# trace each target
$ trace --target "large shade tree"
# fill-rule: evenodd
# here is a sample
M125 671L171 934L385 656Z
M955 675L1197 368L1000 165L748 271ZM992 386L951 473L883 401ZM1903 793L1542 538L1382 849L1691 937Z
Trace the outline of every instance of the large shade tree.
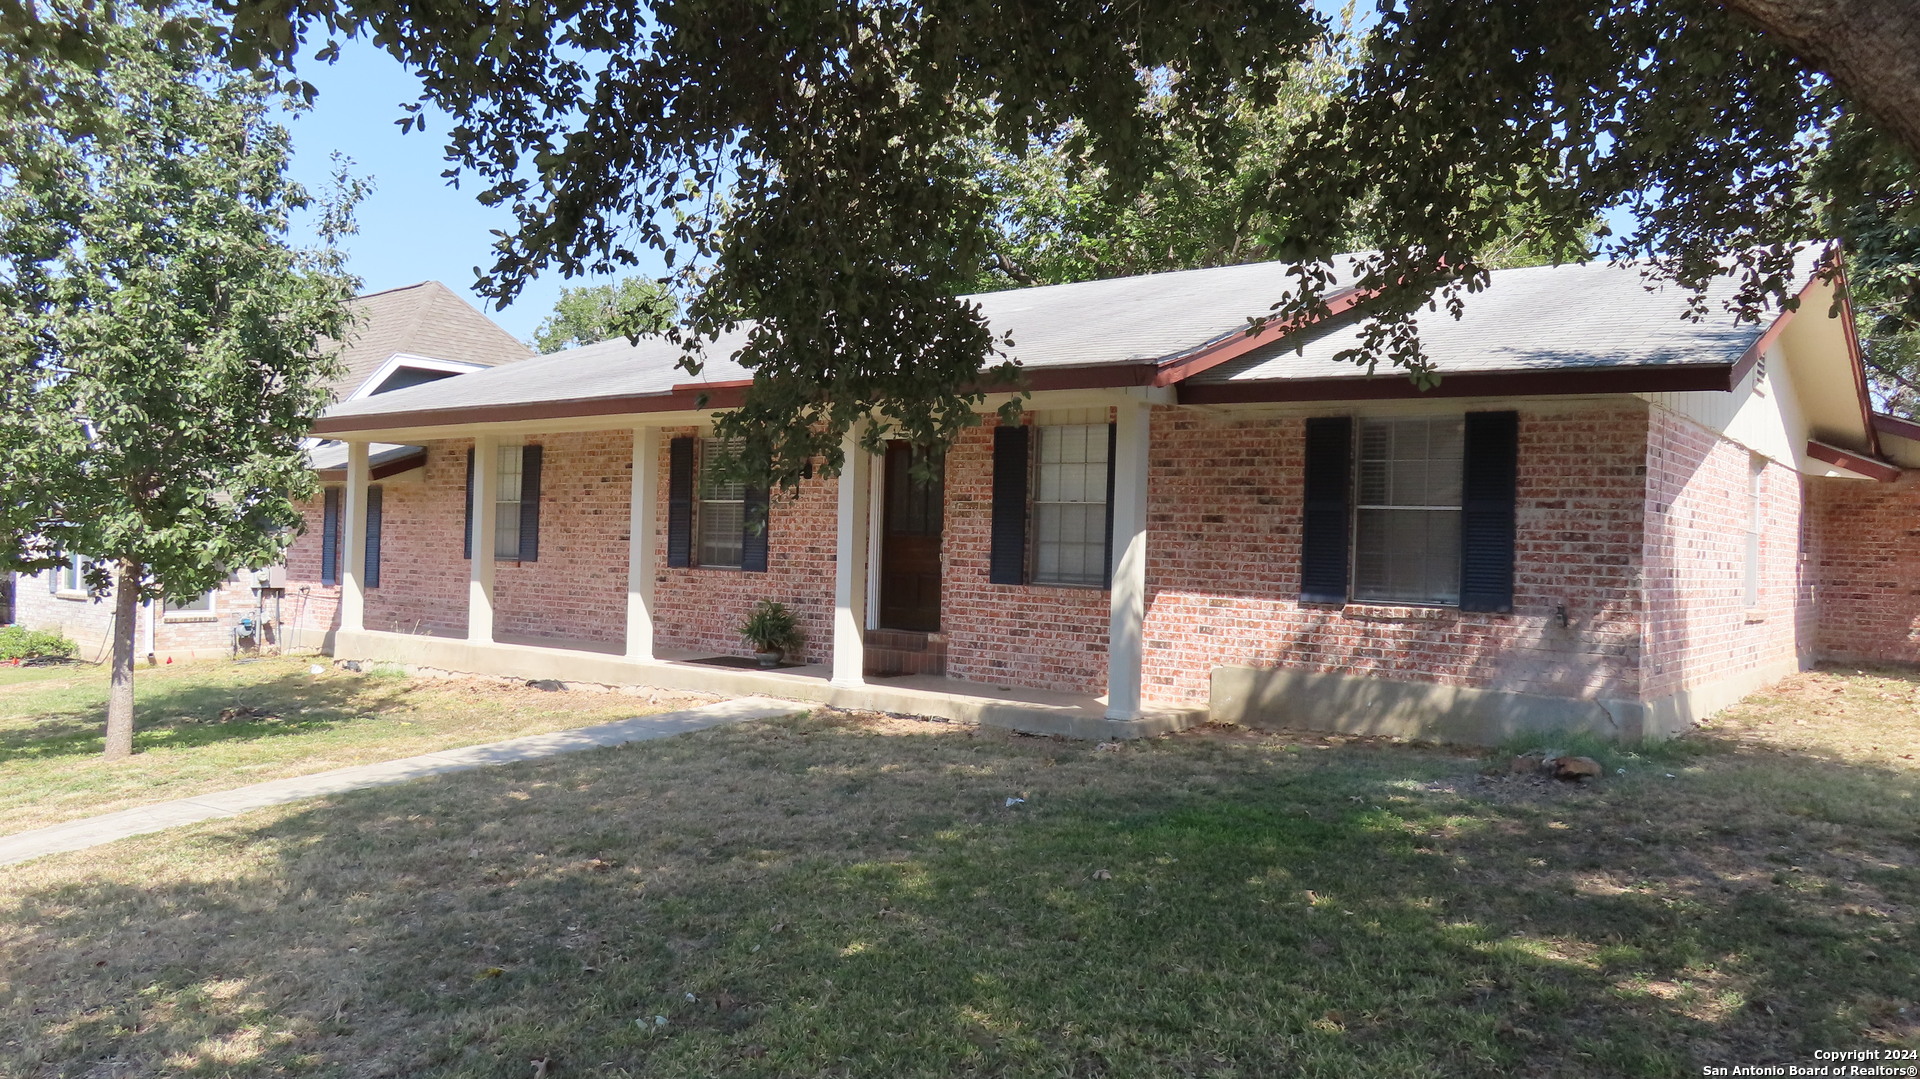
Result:
M1016 155L1070 132L1070 152L1103 170L1102 199L1132 200L1180 144L1230 158L1229 98L1270 104L1328 34L1311 0L1173 1L1037 5L985 0L665 0L645 6L612 0L500 3L495 0L230 0L234 57L287 65L345 35L366 35L421 75L428 98L455 118L447 147L456 172L517 217L481 284L506 298L537 272L620 273L657 249L688 276L683 331L690 348L746 315L755 320L741 360L757 372L744 408L725 421L784 480L820 454L837 460L839 434L857 419L880 416L911 437L937 439L974 420L968 388L1011 376L977 310L958 299L990 254L994 208L965 148L981 137ZM1790 300L1793 248L1863 208L1911 205L1878 181L1920 149L1920 4L1885 0L1382 0L1357 63L1341 77L1335 102L1276 147L1260 210L1273 222L1271 252L1304 265L1277 314L1316 315L1333 286L1324 265L1356 200L1374 208L1378 250L1358 268L1375 295L1363 359L1428 375L1412 315L1432 298L1449 307L1486 282L1487 253L1523 205L1544 249L1564 248L1604 213L1630 210L1631 231L1597 237L1596 256L1650 259L1660 274L1694 287L1733 263L1743 315ZM14 10L0 25L17 49L87 50L88 30ZM1842 134L1859 169L1820 169ZM1838 237L1865 247L1877 234L1863 230Z
M237 569L270 564L303 519L294 504L315 489L300 441L325 402L323 380L334 368L325 342L344 336L355 285L332 246L308 252L288 247L290 214L313 208L327 237L350 231L353 184L319 207L287 174L289 138L272 120L280 99L270 83L226 68L213 54L214 37L135 8L93 24L114 57L107 66L43 55L30 72L48 107L0 114L0 507L0 569L39 570L76 555L86 560L85 587L114 605L107 756L125 756L132 749L134 624L140 602L201 594Z

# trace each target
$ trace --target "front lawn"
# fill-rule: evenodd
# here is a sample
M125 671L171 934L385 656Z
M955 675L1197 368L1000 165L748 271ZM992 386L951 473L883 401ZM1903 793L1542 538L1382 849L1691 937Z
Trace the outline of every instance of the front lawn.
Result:
M598 1076L1682 1076L1712 1065L1814 1063L1815 1051L1919 1046L1920 807L1913 675L1802 676L1671 748L1608 755L1606 778L1588 787L1485 773L1486 758L1376 743L1213 730L1112 748L903 720L822 713L345 795L0 870L0 1075L463 1076Z
M0 836L94 814L269 780L640 715L698 701L685 695L552 692L481 680L410 678L394 669L361 674L328 667L326 659L289 658L164 665L136 670L136 756L111 764L101 759L108 678L106 667L87 664L0 668Z

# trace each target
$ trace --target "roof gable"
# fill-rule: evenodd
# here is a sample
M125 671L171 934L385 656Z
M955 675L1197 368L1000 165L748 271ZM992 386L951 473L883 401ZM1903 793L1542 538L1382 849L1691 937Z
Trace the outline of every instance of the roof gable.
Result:
M533 351L439 281L428 281L356 297L352 304L357 323L339 357L345 371L330 385L336 400L346 399L398 353L487 367L522 360L533 355Z

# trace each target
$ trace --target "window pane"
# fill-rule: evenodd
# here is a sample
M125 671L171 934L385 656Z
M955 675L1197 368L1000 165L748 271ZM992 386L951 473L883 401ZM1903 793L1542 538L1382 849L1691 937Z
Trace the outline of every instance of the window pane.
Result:
M1366 419L1360 423L1355 489L1354 592L1358 600L1445 604L1458 603L1460 506L1462 485L1464 422L1461 416Z
M516 560L520 557L519 542L521 507L519 501L501 502L496 505L495 532L495 555L497 559Z
M1390 510L1362 509L1356 516L1355 569L1355 592L1358 599L1373 601L1447 604L1458 602L1460 512L1456 510Z
M699 500L696 525L698 537L696 563L702 566L737 569L742 563L744 515L744 485L738 481L724 478L719 468L720 459L730 449L738 449L739 442L704 437L701 441Z
M213 608L213 590L198 597L180 600L169 599L166 604L166 609L170 611L193 612L211 612Z
M495 498L494 550L496 559L507 560L518 560L520 556L519 543L521 509L523 448L517 445L497 447L497 492Z
M1034 582L1046 584L1100 585L1106 584L1105 517L1106 510L1108 429L1105 424L1090 424L1035 427L1038 446L1033 513Z
M714 567L739 567L742 560L744 506L742 501L701 500L699 522L700 539L698 557L698 565Z

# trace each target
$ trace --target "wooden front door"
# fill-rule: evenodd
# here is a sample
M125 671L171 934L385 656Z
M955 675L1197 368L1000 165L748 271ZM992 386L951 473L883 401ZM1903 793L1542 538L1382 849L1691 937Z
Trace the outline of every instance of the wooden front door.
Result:
M904 441L889 442L885 460L879 614L880 628L932 632L940 629L941 547L944 505L943 459L935 463L936 475L930 480L916 479L911 472L917 453Z

